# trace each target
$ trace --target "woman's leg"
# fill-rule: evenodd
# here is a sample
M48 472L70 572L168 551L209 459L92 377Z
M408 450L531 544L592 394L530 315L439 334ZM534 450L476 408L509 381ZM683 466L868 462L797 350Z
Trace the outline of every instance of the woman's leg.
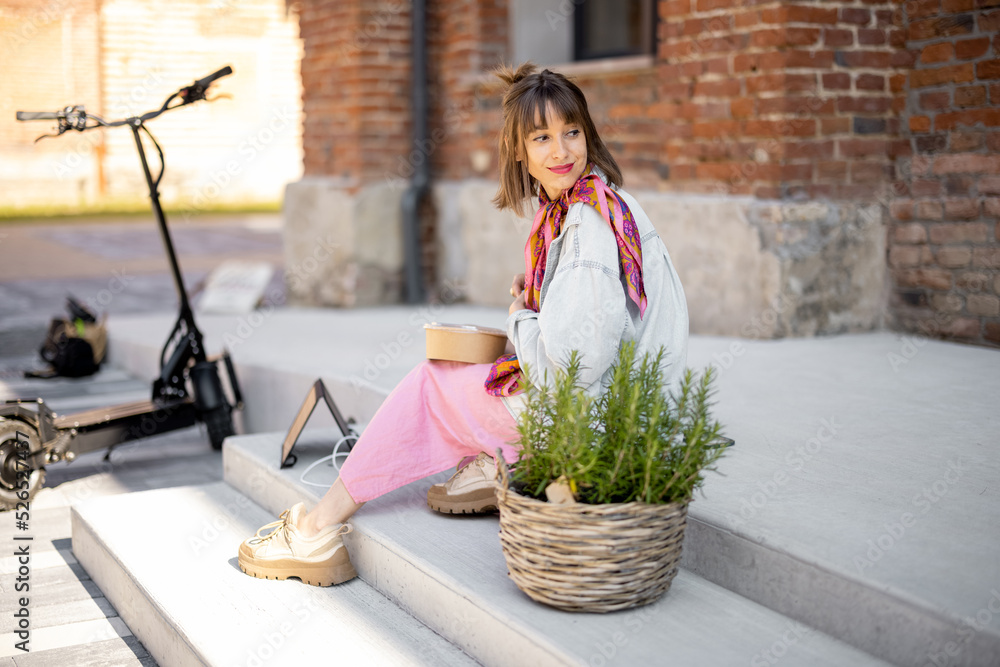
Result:
M462 459L484 451L492 456L499 446L509 462L517 458L511 442L516 434L514 420L499 398L486 394L483 384L491 366L434 361L420 363L389 395L355 445L341 469L339 478L312 511L302 518L299 528L309 536L328 526L344 522L367 501L409 483L452 468Z
M297 528L307 537L311 537L327 526L344 523L365 503L355 503L347 491L342 481L338 478L312 511L302 517Z

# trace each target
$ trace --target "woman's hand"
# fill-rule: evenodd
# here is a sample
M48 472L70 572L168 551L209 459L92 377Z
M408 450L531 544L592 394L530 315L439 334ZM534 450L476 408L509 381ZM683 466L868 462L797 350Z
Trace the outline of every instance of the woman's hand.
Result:
M525 297L523 291L517 296L509 308L508 313L511 314L519 310L523 310L527 309L525 302Z
M519 310L526 309L524 289L525 279L525 274L521 273L514 276L509 294L515 299L509 308L509 315Z
M514 276L511 288L510 293L512 297L516 297L523 292L524 288L525 280L525 273L521 273Z

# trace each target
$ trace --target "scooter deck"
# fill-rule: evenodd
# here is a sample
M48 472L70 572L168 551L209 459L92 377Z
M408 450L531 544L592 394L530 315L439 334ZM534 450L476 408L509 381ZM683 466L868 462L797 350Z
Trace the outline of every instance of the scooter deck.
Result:
M158 408L154 401L144 400L97 408L67 415L54 417L53 424L57 429L88 428L119 419L147 414L155 412Z
M79 453L110 447L132 440L191 426L197 423L197 415L193 400L188 399L167 403L149 400L126 403L55 417L52 424L59 431L73 430L75 433L69 449Z

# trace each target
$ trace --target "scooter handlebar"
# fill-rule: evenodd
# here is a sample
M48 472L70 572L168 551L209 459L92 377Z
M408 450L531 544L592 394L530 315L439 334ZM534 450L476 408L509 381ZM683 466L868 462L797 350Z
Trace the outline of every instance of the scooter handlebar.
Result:
M206 88L214 81L222 77L232 74L233 70L231 66L227 66L212 74L197 81L196 81L194 85L199 87Z
M60 118L60 112L40 112L18 111L16 113L16 119L19 121L44 120L56 120Z

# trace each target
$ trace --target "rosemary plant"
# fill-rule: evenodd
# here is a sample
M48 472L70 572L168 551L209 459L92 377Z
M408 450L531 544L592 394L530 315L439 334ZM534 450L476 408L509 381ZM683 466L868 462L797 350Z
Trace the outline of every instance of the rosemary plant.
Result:
M522 455L510 475L514 488L528 496L544 500L546 486L564 477L580 502L594 504L638 501L653 504L688 501L703 482L703 471L712 469L724 451L719 423L710 417L713 375L711 366L699 378L688 368L676 394L667 394L661 372L665 351L636 360L635 344L624 344L612 371L610 385L600 397L591 397L579 386L582 367L578 353L572 353L566 366L551 383L532 383L525 372L526 408L517 423Z

